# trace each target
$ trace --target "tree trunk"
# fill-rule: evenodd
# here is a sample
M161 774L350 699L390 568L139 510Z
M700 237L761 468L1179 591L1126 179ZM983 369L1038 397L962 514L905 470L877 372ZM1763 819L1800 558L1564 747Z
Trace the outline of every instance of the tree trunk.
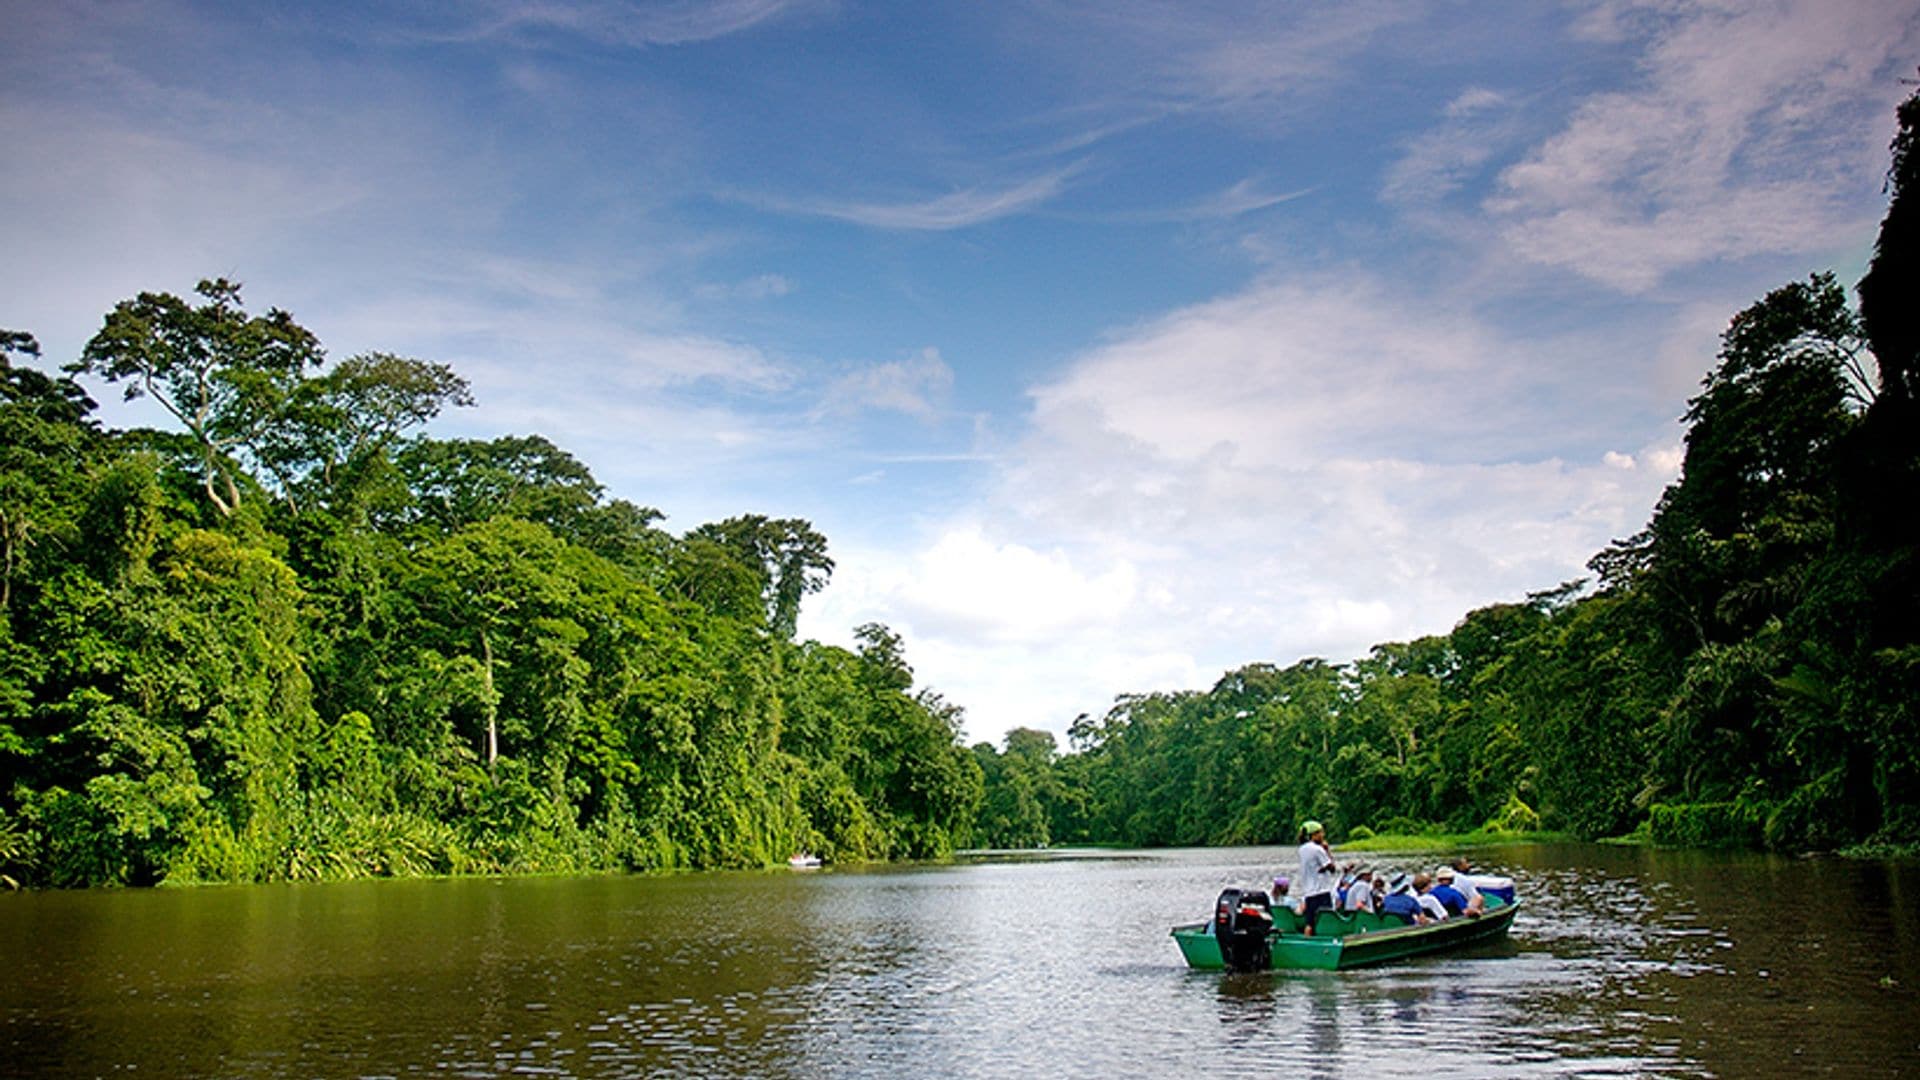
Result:
M486 725L486 738L485 755L491 777L498 756L497 699L492 676L493 660L489 635L483 627L480 632L480 641L483 657L483 671Z

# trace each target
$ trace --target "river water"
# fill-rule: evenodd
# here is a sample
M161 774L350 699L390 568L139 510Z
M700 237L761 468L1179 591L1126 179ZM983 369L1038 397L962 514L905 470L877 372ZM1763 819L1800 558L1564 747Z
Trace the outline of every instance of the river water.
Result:
M610 878L417 881L0 895L0 1073L9 1076L590 1076L919 1077L1299 1075L1366 1076L1920 1075L1920 865L1545 845L1475 852L1484 869L1513 876L1526 903L1507 942L1355 972L1230 975L1186 971L1168 927L1204 918L1220 887L1258 884L1290 866L1291 850L1257 848L1086 853L908 868ZM1432 859L1363 856L1409 868Z

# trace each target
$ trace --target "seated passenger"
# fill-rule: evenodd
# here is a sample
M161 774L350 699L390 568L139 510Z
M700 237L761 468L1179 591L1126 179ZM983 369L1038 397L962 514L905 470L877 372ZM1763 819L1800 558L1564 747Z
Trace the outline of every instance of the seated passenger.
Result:
M1365 911L1370 913L1375 911L1371 877L1365 872L1361 872L1353 880L1346 892L1342 909L1349 912Z
M1433 883L1431 877L1423 872L1415 876L1412 887L1417 901L1424 912L1434 921L1443 920L1449 916L1446 908L1431 893Z
M1443 865L1437 869L1434 876L1436 880L1432 893L1446 909L1450 915L1466 915L1476 917L1484 911L1484 902L1473 885L1462 877L1458 877L1453 867Z
M1283 907L1299 915L1301 905L1298 897L1290 896L1290 882L1287 876L1276 876L1273 881L1272 905L1277 908Z
M1432 921L1423 911L1420 904L1412 893L1406 873L1399 873L1391 880L1388 893L1381 901L1379 911L1382 916L1397 916L1410 925L1427 923Z

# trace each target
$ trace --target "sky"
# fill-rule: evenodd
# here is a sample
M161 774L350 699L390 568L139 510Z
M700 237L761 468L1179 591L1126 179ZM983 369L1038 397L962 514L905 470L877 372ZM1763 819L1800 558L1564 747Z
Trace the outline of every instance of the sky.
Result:
M454 0L311 4L67 0L0 3L0 325L37 334L47 368L73 360L117 301L222 275L241 282L249 309L286 308L339 358L377 350L453 365L479 401L434 423L442 438L541 433L588 464L610 495L659 509L674 533L743 513L806 519L828 538L835 573L802 610L801 635L842 646L868 621L899 632L919 683L966 709L966 738L998 742L1014 726L1056 733L1123 694L1205 688L1244 663L1356 659L1377 644L1448 632L1467 612L1580 578L1592 554L1641 528L1682 461L1682 416L1732 315L1779 285L1830 269L1850 286L1864 269L1880 217L1894 112L1920 62L1920 6L1909 0L1654 0L894 3L851 0ZM109 424L159 422L93 384Z

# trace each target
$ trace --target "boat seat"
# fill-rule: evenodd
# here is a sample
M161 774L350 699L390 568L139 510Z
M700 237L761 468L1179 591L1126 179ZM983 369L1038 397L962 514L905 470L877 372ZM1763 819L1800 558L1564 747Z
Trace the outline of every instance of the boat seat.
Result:
M1315 932L1317 936L1343 936L1356 933L1365 933L1401 927L1405 925L1399 918L1382 916L1371 912L1342 912L1326 911L1320 913L1316 919Z
M1350 917L1336 911L1328 910L1318 913L1314 926L1315 936L1325 937L1342 936L1353 931Z

